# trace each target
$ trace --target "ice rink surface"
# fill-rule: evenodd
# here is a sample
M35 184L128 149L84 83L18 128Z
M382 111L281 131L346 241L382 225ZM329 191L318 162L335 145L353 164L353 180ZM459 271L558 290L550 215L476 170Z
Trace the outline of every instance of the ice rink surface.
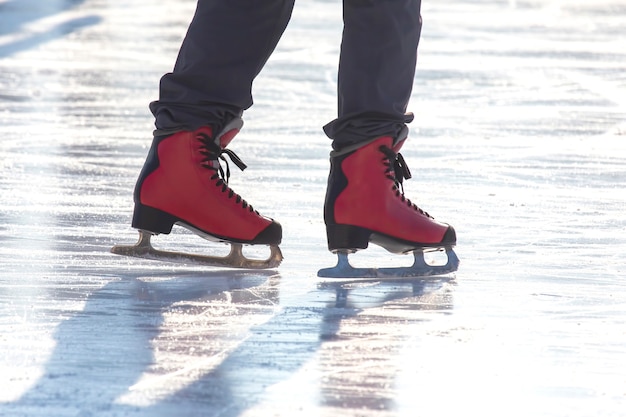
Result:
M231 176L231 186L263 213L282 222L284 263L276 270L256 272L207 268L134 260L108 253L115 243L133 243L138 235L131 227L132 189L150 144L153 121L146 104L157 98L159 76L170 70L195 5L193 1L103 0L0 0L0 417L223 416L423 416L542 416L605 417L626 415L626 4L622 0L424 1L424 28L410 111L417 115L403 153L415 177L404 185L408 196L438 219L456 226L461 267L452 277L391 282L320 282L315 271L336 261L326 248L322 211L330 143L320 127L335 117L336 68L341 30L341 3L337 0L300 0L278 49L255 84L255 106L245 114L245 128L231 147L250 167ZM210 253L227 250L180 231L156 239L155 246ZM373 248L354 257L356 264L389 266L409 260Z

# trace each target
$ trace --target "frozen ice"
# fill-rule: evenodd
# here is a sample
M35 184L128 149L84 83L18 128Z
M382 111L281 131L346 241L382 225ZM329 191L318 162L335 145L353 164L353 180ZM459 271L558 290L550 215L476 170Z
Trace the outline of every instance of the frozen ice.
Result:
M150 143L153 122L146 105L157 97L159 76L170 70L195 5L193 1L47 0L0 0L0 416L119 416L453 416L626 416L626 56L626 7L621 0L572 1L538 0L423 2L424 28L410 110L417 115L404 154L414 177L404 185L408 196L438 219L456 226L460 268L454 276L402 281L319 282L317 269L335 264L335 256L327 251L322 212L330 144L320 127L335 117L336 70L341 32L341 2L314 0L297 2L290 26L254 87L255 106L245 114L246 127L231 146L250 168L231 177L231 186L262 212L282 222L284 263L275 271L241 271L168 264L110 255L112 245L135 242L137 233L131 229L132 190ZM154 238L161 248L201 252L228 252L179 229L173 235ZM350 259L363 267L412 263L375 247Z

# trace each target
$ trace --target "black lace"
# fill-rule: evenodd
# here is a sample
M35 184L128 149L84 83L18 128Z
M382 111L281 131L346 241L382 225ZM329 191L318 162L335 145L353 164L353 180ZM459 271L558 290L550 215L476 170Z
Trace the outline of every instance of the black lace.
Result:
M242 208L247 209L251 212L255 212L252 206L247 203L242 197L234 192L228 185L230 174L230 167L228 161L225 157L226 154L236 166L242 171L246 169L247 165L231 150L227 149L223 149L209 136L203 133L199 133L196 138L201 144L201 148L200 153L203 155L202 166L207 169L215 171L210 180L216 180L215 186L221 187L221 192L228 192L228 198L235 198L236 203L241 204ZM226 166L226 171L222 168L220 160L224 161ZM212 162L217 161L216 167Z
M393 190L398 198L412 208L425 216L432 218L429 214L410 201L404 194L403 181L412 178L410 170L403 157L400 153L396 153L389 147L382 145L378 148L385 156L385 164L387 167L385 174L388 179L394 181Z

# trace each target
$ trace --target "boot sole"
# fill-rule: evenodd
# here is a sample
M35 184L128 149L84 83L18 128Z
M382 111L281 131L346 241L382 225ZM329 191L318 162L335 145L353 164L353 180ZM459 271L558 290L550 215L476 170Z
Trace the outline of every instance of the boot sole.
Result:
M326 225L328 245L329 251L334 252L344 251L349 252L353 252L367 248L370 242L382 247L392 253L408 253L419 249L428 248L452 247L456 245L456 239L448 239L449 234L454 234L454 230L450 228L440 243L424 243L408 241L401 239L365 228L357 226L337 224Z
M251 244L277 245L281 243L282 237L282 228L277 222L273 222L258 234L254 239L250 240L239 239L216 235L203 230L175 216L161 210L137 202L135 205L132 223L132 227L139 230L143 230L152 234L170 234L174 225L177 224L191 231L209 241L234 243Z

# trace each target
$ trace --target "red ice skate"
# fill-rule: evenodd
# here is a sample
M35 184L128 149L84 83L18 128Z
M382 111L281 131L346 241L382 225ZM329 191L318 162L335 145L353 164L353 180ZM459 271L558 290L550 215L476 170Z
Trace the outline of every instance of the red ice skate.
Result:
M242 170L247 166L226 147L242 126L241 118L231 122L219 135L213 135L211 127L204 127L192 132L184 131L162 138L155 138L136 186L134 195L135 205L132 226L140 231L139 242L133 246L114 246L112 253L147 258L183 262L188 261L208 265L247 268L270 268L278 266L283 258L277 244L281 243L282 231L280 224L271 219L262 216L228 186L230 171L225 155ZM225 257L205 256L155 250L149 242L152 234L169 234L174 224L178 224L211 241L231 243L231 253ZM270 246L271 254L267 260L249 259L243 256L241 249L243 244ZM226 161L226 171L221 166L219 160Z
M319 270L318 277L400 277L438 275L456 271L459 262L452 248L457 243L454 227L437 221L404 196L403 180L411 177L402 155L398 153L405 138L395 142L392 137L380 137L364 146L331 153L331 166L324 210L329 250L339 256L337 267ZM353 268L348 262L347 255L368 247L370 241L393 253L414 253L415 259L413 266L405 268ZM446 265L427 265L423 257L424 251L445 250L448 258Z

